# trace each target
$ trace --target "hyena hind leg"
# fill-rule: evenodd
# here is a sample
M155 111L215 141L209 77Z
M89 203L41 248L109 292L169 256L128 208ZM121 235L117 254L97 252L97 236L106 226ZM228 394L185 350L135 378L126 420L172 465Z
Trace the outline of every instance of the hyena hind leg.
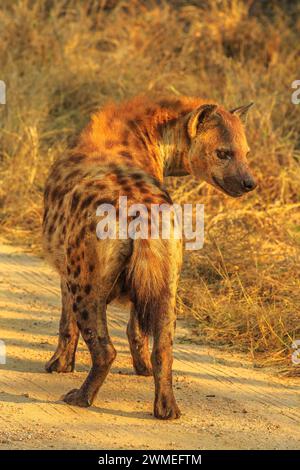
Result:
M116 356L116 351L113 345L108 332L106 311L108 298L118 279L120 273L124 270L124 266L130 252L131 246L127 240L113 240L107 239L95 241L95 245L90 244L84 257L86 265L78 266L70 275L70 280L74 286L74 292L73 309L80 332L89 350L92 362L92 366L86 379L79 389L72 390L64 396L63 400L69 404L86 407L92 404L99 390L105 379ZM89 264L88 259L94 263L97 259L97 265L92 272L85 267ZM95 253L91 248L95 247Z
M62 279L61 284L62 310L59 328L59 336L58 345L56 351L50 360L46 363L45 368L47 372L70 372L74 371L75 365L75 356L79 335L79 331L74 314L72 310L72 297L67 288L66 282Z
M155 385L154 416L160 419L175 419L180 417L180 411L174 395L172 381L173 344L176 320L175 306L176 302L176 294L181 263L181 241L172 239L168 240L135 240L133 254L129 268L131 287L133 291L132 296L141 328L146 333L150 331L153 335L153 346L151 356L151 360Z
M134 306L132 306L130 314L130 319L127 326L127 334L131 353L133 362L133 366L135 371L137 375L148 376L153 376L152 367L150 358L149 345L149 337L141 330L135 310Z
M175 330L176 318L174 311L174 303L172 298L164 300L153 314L154 319L153 332L153 347L151 357L155 386L154 417L161 419L175 419L180 417L181 413L175 399L172 383L173 343Z
M79 327L83 338L89 350L92 361L92 367L86 379L79 389L74 389L67 393L63 398L66 403L83 407L91 406L110 369L112 363L117 355L108 333L106 317L106 302L98 302L94 300L93 302L81 301L76 314Z

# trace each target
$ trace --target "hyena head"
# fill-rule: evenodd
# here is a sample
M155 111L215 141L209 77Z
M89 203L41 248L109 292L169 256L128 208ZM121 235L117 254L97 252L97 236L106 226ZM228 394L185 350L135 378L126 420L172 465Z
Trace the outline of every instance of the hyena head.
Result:
M256 183L249 168L247 160L249 149L244 129L243 122L248 110L253 105L251 104L237 108L229 112L217 105L213 104L203 105L196 109L189 115L188 122L188 130L190 141L190 146L187 154L189 171L193 176L201 178L232 197L238 197L247 192L251 191L256 188Z

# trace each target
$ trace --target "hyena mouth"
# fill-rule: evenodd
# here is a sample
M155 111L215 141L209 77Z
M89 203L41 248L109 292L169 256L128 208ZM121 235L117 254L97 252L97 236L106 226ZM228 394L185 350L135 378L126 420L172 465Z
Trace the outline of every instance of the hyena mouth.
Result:
M236 197L235 198L239 197L243 195L243 192L241 191L233 191L226 188L220 180L219 180L214 176L212 176L212 179L217 188L221 189L224 193L232 197Z

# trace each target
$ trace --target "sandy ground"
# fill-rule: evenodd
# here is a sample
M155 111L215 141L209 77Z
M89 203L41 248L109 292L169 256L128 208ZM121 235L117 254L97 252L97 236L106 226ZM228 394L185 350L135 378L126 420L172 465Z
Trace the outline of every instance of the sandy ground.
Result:
M111 307L109 311L110 331L118 352L118 356L94 406L88 409L72 407L60 401L60 397L69 390L80 386L89 368L89 355L83 343L79 344L76 372L69 374L48 374L44 372L44 364L55 350L60 309L59 282L57 275L40 259L15 247L0 245L0 339L5 340L7 352L7 364L0 366L0 449L7 449L241 449L298 449L300 440L300 381L296 379L280 379L270 372L252 368L243 357L224 353L210 348L189 344L184 341L188 334L186 327L179 322L175 347L174 382L177 397L183 416L178 421L162 422L154 419L152 415L153 382L151 377L138 377L133 374L125 331L128 313L119 307Z

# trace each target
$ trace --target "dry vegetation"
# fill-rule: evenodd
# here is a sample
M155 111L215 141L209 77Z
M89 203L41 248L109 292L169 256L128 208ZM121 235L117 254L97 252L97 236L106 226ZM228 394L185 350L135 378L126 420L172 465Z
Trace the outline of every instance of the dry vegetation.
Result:
M241 200L232 200L204 184L195 182L190 178L170 179L168 183L177 202L197 201L205 204L206 220L206 236L203 250L186 254L178 304L181 313L195 315L194 330L199 341L223 347L230 347L251 354L256 364L278 363L291 373L299 373L299 368L292 367L289 356L292 339L300 336L300 277L299 273L300 221L300 129L299 108L291 103L291 82L299 77L299 2L241 0L173 1L142 1L2 0L0 10L0 46L1 78L8 84L7 106L1 106L0 201L0 220L3 234L12 241L30 244L38 252L42 207L43 183L51 163L85 123L91 111L111 99L120 100L141 93L163 93L195 95L216 99L230 108L254 100L256 104L248 118L248 138L252 149L251 162L259 181L259 190Z

